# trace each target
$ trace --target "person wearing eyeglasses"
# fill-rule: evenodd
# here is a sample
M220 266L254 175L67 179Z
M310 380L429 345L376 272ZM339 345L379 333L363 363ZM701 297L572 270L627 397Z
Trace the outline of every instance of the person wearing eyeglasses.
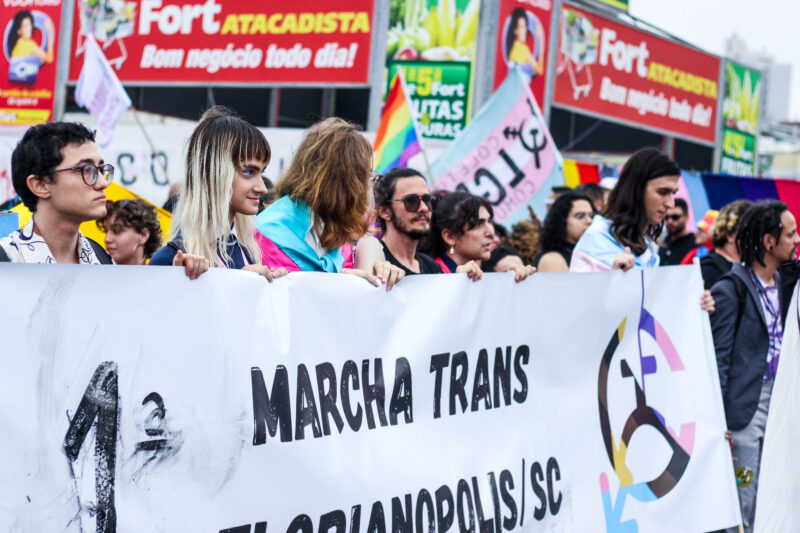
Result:
M464 192L450 192L442 195L434 209L432 220L430 238L426 239L425 246L436 258L444 273L466 273L475 282L484 275L479 263L490 259L494 239L493 210L491 204L484 198ZM506 271L515 273L516 282L523 281L536 270L530 266L510 265Z
M675 198L674 203L674 207L670 207L667 211L665 218L666 227L668 235L667 239L663 246L659 249L660 262L661 266L682 264L680 263L686 255L697 247L695 235L687 230L688 214L688 206L686 201L681 198Z
M31 127L25 133L12 154L11 163L13 185L24 204L33 214L23 228L0 240L0 261L34 263L112 264L111 258L98 243L84 236L80 231L81 223L106 217L106 200L104 191L113 178L114 167L104 162L95 143L94 133L82 124L63 122L52 122Z
M156 266L195 264L198 277L211 266L249 271L262 275L269 281L286 274L286 270L265 266L262 262L262 256L254 235L255 216L258 212L261 195L267 192L262 176L272 154L267 140L259 130L223 106L214 106L206 111L190 137L187 150L185 183L180 194L172 224L170 241L155 253L149 264Z
M371 146L355 125L338 118L332 117L317 123L307 130L296 150L289 168L275 185L276 200L259 214L256 221L257 235L262 254L267 264L288 270L352 274L364 278L377 287L385 283L387 291L404 276L404 271L386 261L371 261L369 269L356 268L352 243L362 238L367 232L370 223L368 215L373 153Z
M144 265L161 245L161 229L155 207L143 200L135 199L125 199L115 202L107 202L107 216L97 222L98 228L105 233L105 248L117 265Z
M378 177L373 186L373 193L378 219L382 232L381 243L386 260L404 271L406 275L417 274L442 274L442 268L433 258L417 250L419 241L430 233L430 225L434 199L424 178L418 171L410 168L395 168Z

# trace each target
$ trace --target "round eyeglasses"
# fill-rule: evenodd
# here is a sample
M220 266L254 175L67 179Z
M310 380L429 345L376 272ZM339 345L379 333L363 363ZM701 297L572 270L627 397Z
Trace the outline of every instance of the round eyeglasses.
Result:
M98 167L92 163L88 163L81 166L53 170L52 173L76 170L80 170L83 181L89 186L93 186L97 181L99 174L102 173L107 182L110 183L113 181L114 171L115 170L113 165L109 164L102 165Z

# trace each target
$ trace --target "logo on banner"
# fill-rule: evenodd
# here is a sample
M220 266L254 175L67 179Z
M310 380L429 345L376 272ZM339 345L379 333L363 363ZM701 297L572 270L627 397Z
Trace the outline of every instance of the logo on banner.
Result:
M675 374L686 370L681 358L663 326L644 306L644 272L642 272L642 302L637 329L636 353L628 355L620 347L625 336L627 317L619 324L604 352L598 375L598 397L601 429L607 454L619 485L615 502L612 498L608 474L604 472L599 475L607 532L637 531L638 525L636 519L621 521L628 496L644 503L655 501L669 493L678 483L687 469L694 445L695 422L681 423L678 434L669 424L666 416L648 402L646 382L652 376L651 387L676 378ZM657 433L670 449L671 454L665 462L666 466L658 475L646 481L638 481L627 461L630 444L635 433L646 426ZM622 397L629 390L633 393L635 406L625 419L620 436L613 431L611 418L621 411L610 404L609 399ZM648 459L652 463L660 464L665 459L652 447ZM640 371L639 378L634 372L636 358L639 363ZM651 353L651 349L660 355ZM649 444L652 439L644 441Z

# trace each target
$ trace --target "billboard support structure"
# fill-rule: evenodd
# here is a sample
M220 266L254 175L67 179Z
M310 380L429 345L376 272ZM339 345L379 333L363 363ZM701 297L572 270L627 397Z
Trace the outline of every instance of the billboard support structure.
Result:
M367 127L367 131L376 131L380 121L383 104L384 77L387 69L386 64L386 36L388 32L390 7L390 0L376 0L373 13L372 42L370 65L369 85L370 89Z
M475 72L494 72L495 66L495 43L497 32L500 31L498 18L499 10L499 2L495 0L481 0L475 62ZM491 76L475 76L472 89L472 108L469 114L472 118L493 93L493 80Z
M562 16L562 8L563 0L554 0L553 2L548 43L548 52L544 97L542 105L542 110L545 121L549 126L551 125L550 118L554 95L560 33L560 24Z
M70 68L72 37L72 32L74 17L75 5L75 1L64 0L62 3L62 14L59 32L59 43L54 98L53 120L58 121L62 120L65 110L67 85Z
M722 118L724 100L724 96L719 96L717 103L717 121L715 135L716 141L714 145L713 159L712 164L712 169L714 173L720 173L720 161L722 153L723 136L722 132L723 128L723 122ZM718 86L721 91L724 86L727 59L722 59L720 63L718 79Z

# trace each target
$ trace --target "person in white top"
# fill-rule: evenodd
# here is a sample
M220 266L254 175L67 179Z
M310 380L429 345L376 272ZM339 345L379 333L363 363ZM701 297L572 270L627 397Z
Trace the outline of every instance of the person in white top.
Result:
M64 122L54 122L34 126L27 130L12 154L12 180L15 190L33 215L23 228L0 240L0 260L15 262L36 263L111 264L111 259L99 244L82 235L79 228L81 223L106 216L106 200L104 191L113 178L114 167L104 162L94 141L94 133L81 124Z

